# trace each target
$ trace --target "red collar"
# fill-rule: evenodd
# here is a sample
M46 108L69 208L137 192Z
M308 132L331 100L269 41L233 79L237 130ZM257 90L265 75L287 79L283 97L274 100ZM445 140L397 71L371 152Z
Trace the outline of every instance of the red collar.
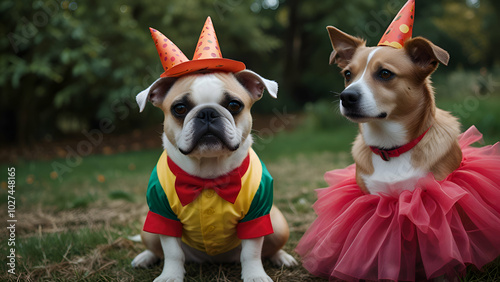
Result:
M391 159L389 158L397 157L406 152L407 152L416 146L430 129L430 126L425 132L415 139L408 143L402 146L391 149L385 149L379 148L372 146L370 146L371 151L376 154L380 156L384 161L388 161Z
M197 196L201 193L203 189L212 189L223 199L233 204L238 196L241 189L241 178L248 169L250 161L250 156L248 155L242 163L241 166L222 176L212 179L205 179L190 175L184 171L178 166L168 157L167 160L169 168L176 177L175 184L176 192L183 207L195 200Z

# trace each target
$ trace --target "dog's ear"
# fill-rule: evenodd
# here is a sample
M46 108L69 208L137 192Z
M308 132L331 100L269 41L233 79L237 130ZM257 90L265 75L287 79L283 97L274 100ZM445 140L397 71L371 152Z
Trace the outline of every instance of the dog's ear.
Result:
M438 67L438 63L441 63L446 66L448 64L450 56L445 50L435 45L428 40L422 37L416 37L405 42L404 48L406 52L413 62L423 70L424 74L428 75L434 71Z
M239 82L251 95L254 100L259 100L262 96L265 88L273 98L277 98L278 84L274 81L269 80L262 77L256 73L252 71L248 70L243 70L239 72L234 74L236 78Z
M365 41L361 39L347 34L332 26L327 26L327 31L328 31L333 49L330 56L329 63L332 64L337 64L341 69L348 65L354 54L357 48L365 45Z
M178 78L165 77L167 78L161 78L157 80L146 89L137 94L136 99L140 112L144 110L147 100L151 101L154 106L159 107L162 103L167 93Z

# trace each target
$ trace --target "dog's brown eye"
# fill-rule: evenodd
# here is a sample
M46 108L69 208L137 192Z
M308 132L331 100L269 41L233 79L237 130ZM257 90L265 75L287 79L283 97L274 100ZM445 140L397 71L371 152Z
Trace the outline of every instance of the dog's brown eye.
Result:
M346 82L350 82L351 78L351 72L349 71L345 71L344 74L345 80Z
M178 116L182 116L186 114L188 111L186 105L182 104L178 104L173 107L173 109L174 113Z
M232 101L228 103L227 109L232 113L230 114L235 114L239 113L242 109L243 108L241 103L237 101Z
M382 69L379 73L378 75L381 79L386 80L387 80L391 79L394 75L391 71L384 69Z

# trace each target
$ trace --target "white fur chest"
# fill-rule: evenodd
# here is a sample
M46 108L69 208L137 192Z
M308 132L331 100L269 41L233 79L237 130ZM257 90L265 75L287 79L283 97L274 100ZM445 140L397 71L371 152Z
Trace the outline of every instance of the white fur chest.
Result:
M373 194L379 193L394 194L398 194L404 190L414 191L415 185L419 178L424 177L427 171L413 166L411 156L413 149L397 157L393 157L389 161L385 161L378 155L372 153L372 163L374 170L373 174L369 175L361 175L365 184L367 189ZM381 122L374 122L369 125L363 123L363 135L366 145L387 148L392 148L400 146L408 142L407 132L404 126L397 122L387 121Z
M424 170L414 167L411 162L411 151L402 154L398 157L392 158L388 161L384 161L381 157L375 154L372 154L372 162L374 169L373 175L362 175L363 180L368 190L373 194L382 193L396 195L400 193L404 190L414 191L416 182L426 174Z

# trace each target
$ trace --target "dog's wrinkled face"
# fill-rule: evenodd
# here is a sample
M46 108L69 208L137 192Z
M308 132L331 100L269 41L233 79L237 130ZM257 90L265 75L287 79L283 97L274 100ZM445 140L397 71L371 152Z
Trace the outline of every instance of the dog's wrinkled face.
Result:
M400 49L385 46L377 47L366 47L364 41L346 34L332 27L328 27L332 44L334 48L329 63L336 63L342 70L341 72L345 79L345 89L340 95L340 109L342 114L352 121L361 123L376 120L400 120L416 109L427 104L432 97L423 97L422 90L425 80L435 69L439 62L446 64L448 60L448 53L424 38L415 38L407 41L404 48Z
M213 155L219 155L225 151L235 151L249 135L251 128L250 108L253 103L243 86L227 75L213 74L215 75L200 75L181 78L172 88L160 107L165 111L164 131L169 141L185 155L189 154L202 156Z
M235 151L249 138L252 125L252 119L250 109L254 102L261 98L264 88L267 88L271 95L275 96L277 91L277 83L265 79L250 71L245 70L236 74L224 73L194 74L177 78L163 78L158 80L149 88L139 94L137 100L142 109L145 103L144 99L148 98L154 105L162 109L165 115L164 124L164 132L169 142L183 154L195 157L215 157L230 154Z

